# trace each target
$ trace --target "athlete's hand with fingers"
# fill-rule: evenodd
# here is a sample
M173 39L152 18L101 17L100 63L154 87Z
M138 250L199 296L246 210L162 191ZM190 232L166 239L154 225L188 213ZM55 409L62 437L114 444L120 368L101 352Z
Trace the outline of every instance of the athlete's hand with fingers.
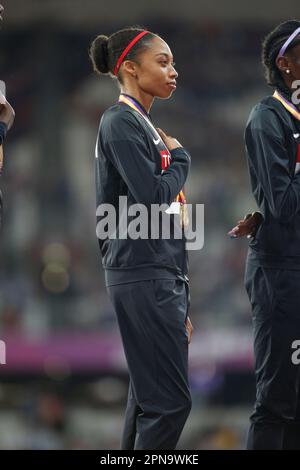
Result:
M243 220L239 220L237 225L227 233L233 238L240 238L247 235L247 238L255 237L258 229L262 222L263 218L262 214L259 212L254 212L246 215Z
M1 92L0 95L0 122L2 122L6 124L9 131L14 121L15 116L15 112L11 105L9 103L2 94Z
M169 151L182 147L182 146L178 141L178 140L170 136L167 136L160 128L156 128L157 131L163 141L167 147Z

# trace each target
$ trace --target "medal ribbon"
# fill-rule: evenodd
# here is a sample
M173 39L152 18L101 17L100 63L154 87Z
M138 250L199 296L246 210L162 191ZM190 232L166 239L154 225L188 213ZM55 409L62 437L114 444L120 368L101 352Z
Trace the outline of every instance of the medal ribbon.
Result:
M298 120L300 121L300 112L296 107L296 106L287 100L276 90L273 95L274 98L281 102L284 107Z

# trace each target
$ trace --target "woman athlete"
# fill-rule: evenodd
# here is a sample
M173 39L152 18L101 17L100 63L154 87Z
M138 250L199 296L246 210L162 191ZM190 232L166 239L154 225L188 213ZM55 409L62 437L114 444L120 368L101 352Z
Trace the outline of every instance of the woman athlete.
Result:
M125 236L123 230L129 213L137 203L147 208L148 214L141 227L148 233L146 222L153 223L150 212L151 206L164 204L171 208L174 203L181 213L181 223L186 224L184 186L190 166L190 156L176 139L155 128L149 113L155 97L167 100L176 88L177 73L174 66L172 53L167 43L156 34L139 28L129 28L117 32L108 37L101 35L94 40L90 49L90 55L95 71L101 74L107 74L116 79L120 89L119 101L104 112L100 122L96 150L97 230L108 293L116 312L129 371L130 381L124 428L121 445L121 449L175 449L191 407L191 398L188 380L188 345L193 328L188 317L189 291L187 272L187 258L183 226L181 238L159 236L155 238ZM102 209L104 204L116 209L116 227L111 236L101 236L105 225ZM168 216L174 229L176 216L170 212ZM121 207L120 198L126 201L126 206Z
M288 21L276 27L265 39L263 43L262 58L268 84L273 88L274 94L265 98L252 109L246 128L245 137L248 165L253 193L260 211L246 216L230 233L234 238L246 235L252 237L249 247L246 266L245 283L253 311L255 368L256 376L256 400L248 435L247 449L300 449L300 315L299 311L300 299L300 119L299 95L300 65L300 21Z

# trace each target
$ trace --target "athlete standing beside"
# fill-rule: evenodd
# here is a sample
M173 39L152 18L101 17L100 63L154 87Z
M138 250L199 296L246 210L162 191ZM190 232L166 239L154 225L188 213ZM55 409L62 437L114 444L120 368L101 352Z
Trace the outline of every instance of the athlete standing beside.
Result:
M299 92L295 88L299 89L300 71L300 21L288 21L279 25L264 40L262 57L268 84L275 90L273 96L266 97L252 109L246 128L245 137L249 170L253 193L261 213L256 213L242 221L230 232L232 236L237 237L247 234L252 236L246 264L245 283L253 311L255 368L256 376L256 400L248 436L247 449L300 449L300 372L299 357L300 335L300 215L300 119Z
M3 150L2 145L6 135L7 131L9 130L13 123L15 115L14 111L10 104L9 104L0 90L0 174L2 169L3 163ZM1 226L3 205L2 200L2 194L0 190L0 224ZM2 21L2 16L4 9L0 3L0 21Z
M187 272L187 256L184 238L133 239L120 237L99 240L108 293L113 304L117 317L129 370L130 381L125 421L121 445L122 449L175 449L191 407L191 399L188 378L188 345L191 336L192 326L188 317L189 291ZM90 54L95 70L99 73L116 77L121 91L118 103L106 110L101 119L96 148L96 178L97 208L103 204L112 204L118 214L120 196L126 196L129 213L132 204L142 204L149 208L154 204L171 204L176 200L182 212L182 222L185 223L185 197L182 189L186 180L190 165L190 156L178 141L153 126L149 112L155 97L166 99L170 97L175 89L177 75L169 46L157 35L139 28L129 28L117 32L109 37L99 35L91 45ZM117 217L117 233L120 228L124 214Z

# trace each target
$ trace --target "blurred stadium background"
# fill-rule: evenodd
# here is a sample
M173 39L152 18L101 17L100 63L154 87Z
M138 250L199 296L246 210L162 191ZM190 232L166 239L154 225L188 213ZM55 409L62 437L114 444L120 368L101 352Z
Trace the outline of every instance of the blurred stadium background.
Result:
M1 183L5 205L4 224L1 235L0 266L0 339L6 342L6 365L0 365L0 449L118 449L127 392L127 372L115 317L106 294L95 232L94 153L97 128L101 113L118 99L117 86L108 78L99 79L92 73L87 52L90 41L99 33L109 34L127 25L140 24L161 35L169 44L173 52L179 74L177 92L170 101L156 101L152 113L157 125L179 139L192 153L193 164L187 187L189 202L205 203L205 247L200 251L190 252L190 272L192 301L190 314L195 328L190 351L190 376L194 406L178 447L188 449L243 449L254 393L254 379L252 369L251 312L243 285L243 272L248 240L233 241L227 237L227 232L240 217L256 207L250 193L243 143L243 129L251 107L267 92L260 63L260 46L263 36L279 22L296 17L299 11L299 1L286 0L283 8L280 2L253 0L249 2L200 0L171 1L152 0L148 2L113 0L106 2L99 0L3 0L5 16L0 35L0 78L6 81L8 98L16 109L16 121L5 144L5 165Z

